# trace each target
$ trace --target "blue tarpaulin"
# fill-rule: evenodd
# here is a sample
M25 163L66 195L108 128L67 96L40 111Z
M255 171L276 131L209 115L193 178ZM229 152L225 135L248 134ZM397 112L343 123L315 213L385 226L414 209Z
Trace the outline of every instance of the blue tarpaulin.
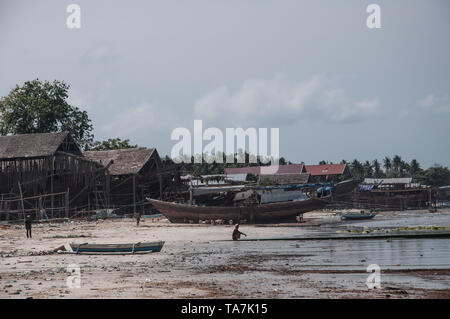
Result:
M358 187L357 191L360 192L368 192L372 190L375 186L376 185L358 185Z

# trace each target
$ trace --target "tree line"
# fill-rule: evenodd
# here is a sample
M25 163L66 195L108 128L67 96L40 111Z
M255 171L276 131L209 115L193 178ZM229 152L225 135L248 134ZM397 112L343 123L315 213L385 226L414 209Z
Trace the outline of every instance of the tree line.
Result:
M426 185L439 186L450 185L450 170L442 165L436 164L424 170L416 159L413 159L409 162L403 160L400 155L394 155L392 158L387 156L380 161L377 159L362 162L356 159L350 162L343 160L339 163L344 164L348 164L350 175L353 178L361 180L365 178L392 178L411 177L415 183L420 183ZM330 162L324 161L320 161L319 164L327 164Z
M0 99L0 135L55 132L68 131L77 142L83 150L108 150L138 147L127 139L123 140L118 137L112 138L102 141L94 140L92 121L86 111L82 111L78 106L69 105L68 100L70 86L64 82L55 80L54 82L35 80L25 82L22 86L17 85L5 96ZM385 157L381 161L376 160L360 162L357 158L350 162L344 160L340 162L348 164L350 177L358 179L369 177L377 178L400 177L412 177L414 181L428 185L450 185L450 172L448 168L437 164L424 170L416 159L406 162L398 155L391 157ZM236 158L244 157L244 163L240 163L236 160L228 164L223 153L223 164L213 160L200 163L193 163L194 156L191 162L181 164L183 172L196 175L202 175L223 174L226 168L234 167L270 165L267 160L255 159L255 163L250 163L251 155L240 150ZM280 165L292 164L281 156L279 160ZM167 155L163 160L166 165L173 162ZM327 161L322 161L318 164L327 164ZM204 158L208 158L208 154L204 154Z

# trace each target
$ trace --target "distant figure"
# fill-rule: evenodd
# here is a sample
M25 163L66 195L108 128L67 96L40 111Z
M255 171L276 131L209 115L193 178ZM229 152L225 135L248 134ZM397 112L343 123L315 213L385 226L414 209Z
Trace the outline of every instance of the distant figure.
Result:
M31 226L32 224L31 216L29 215L27 215L25 221L26 234L27 238L32 238Z
M141 213L137 212L139 213L136 213L135 218L136 216L136 221L138 227L140 222L141 217Z
M44 207L41 211L41 219L44 219L44 216L47 221L49 219L45 209Z
M233 241L235 241L239 240L241 235L247 236L247 235L239 231L239 224L237 224L233 232L232 237Z

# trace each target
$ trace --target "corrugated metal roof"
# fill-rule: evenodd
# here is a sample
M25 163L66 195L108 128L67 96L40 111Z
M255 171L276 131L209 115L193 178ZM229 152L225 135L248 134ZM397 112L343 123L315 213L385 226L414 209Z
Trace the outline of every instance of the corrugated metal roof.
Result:
M387 184L409 184L412 182L412 178L377 178L379 179L371 178L365 178L364 181L365 184L382 184L380 185Z
M347 164L324 164L322 165L305 165L306 172L311 174L311 176L332 175L339 175L343 174Z
M278 174L264 175L261 177L261 181L279 184L307 184L309 179L310 174L306 173L302 173L296 174L289 173L287 174Z
M226 176L228 180L236 181L245 182L247 178L247 174L230 174Z
M240 174L266 175L279 174L299 174L304 172L304 164L292 164L288 165L281 165L259 166L251 166L239 168L225 168L225 174L229 175Z
M101 151L87 151L83 153L85 157L106 166L112 159L114 162L108 169L111 175L122 175L137 174L150 159L155 151L155 148L128 148L124 149Z

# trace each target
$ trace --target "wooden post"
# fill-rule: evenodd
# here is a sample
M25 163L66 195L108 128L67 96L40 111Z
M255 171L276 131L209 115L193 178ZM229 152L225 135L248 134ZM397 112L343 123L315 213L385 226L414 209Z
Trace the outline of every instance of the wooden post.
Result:
M21 201L21 205L23 217L23 218L25 222L25 216L24 207L23 196L21 188L20 182L18 182L19 189Z
M66 193L65 196L65 218L68 218L69 216L69 188L68 188Z
M160 196L160 200L162 200L162 176L160 172L159 176L159 180Z
M2 194L1 197L0 207L0 211L4 212L3 211L3 209L4 205L3 202L4 194ZM5 220L9 220L9 212L5 212L6 216L5 215Z
M53 193L54 187L53 174L54 176L54 162L55 158L53 157L52 156L51 165L51 191L50 189L51 197L51 205L52 219L53 217L54 199Z
M110 177L109 173L107 173L105 179L106 188L107 204L107 208L110 208L111 204L111 200L110 187Z
M141 213L143 216L145 213L145 202L144 191L144 187L141 187L141 202L142 200L141 209L142 212Z
M136 186L135 183L135 176L137 175L133 174L133 211L135 215L136 213L136 208L135 193L136 193L135 186Z
M431 188L429 188L429 209L431 212L432 208L432 199Z
M43 197L39 196L39 201L38 199L39 205L38 203L39 211L39 216L40 220L44 220L43 211L42 198Z

